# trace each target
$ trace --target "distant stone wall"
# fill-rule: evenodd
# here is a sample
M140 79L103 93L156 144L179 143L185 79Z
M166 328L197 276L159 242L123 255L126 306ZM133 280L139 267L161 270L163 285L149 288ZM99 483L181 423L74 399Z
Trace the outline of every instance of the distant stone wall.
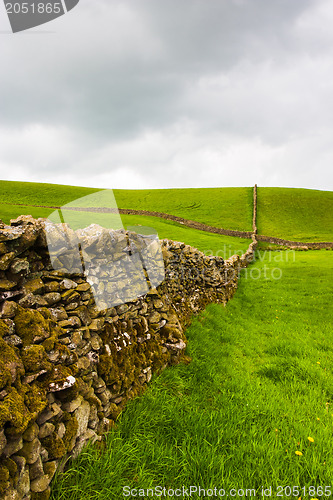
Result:
M91 286L82 274L68 274L52 268L47 247L43 220L23 216L11 222L11 227L0 223L0 497L5 500L48 500L50 493L50 483L57 468L62 466L65 458L77 456L87 442L100 440L102 435L111 428L126 402L143 391L154 373L158 373L167 366L187 359L184 353L186 346L185 327L190 323L192 315L199 312L210 302L225 303L232 297L237 287L238 271L252 260L256 244L255 235L245 255L232 257L226 261L219 257L207 257L201 252L185 244L168 240L161 240L166 279L155 289L132 301L101 310L96 307Z
M265 235L257 235L257 240L260 241L270 243L276 245L285 246L294 250L306 250L310 249L312 250L329 249L333 249L333 242L300 242L282 239L282 238L263 236Z

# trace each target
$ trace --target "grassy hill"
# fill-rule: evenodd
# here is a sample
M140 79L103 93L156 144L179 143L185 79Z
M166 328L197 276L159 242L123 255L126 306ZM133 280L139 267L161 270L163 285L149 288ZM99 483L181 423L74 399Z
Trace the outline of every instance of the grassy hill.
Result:
M157 211L194 220L218 227L224 227L229 229L251 231L252 217L252 188L194 188L192 189L167 189L145 190L113 190L119 208L142 210ZM4 219L12 217L13 210L20 213L27 213L21 211L28 209L27 205L61 206L80 198L101 190L97 189L51 184L7 181L0 181L0 204L1 208L0 217ZM31 215L45 217L50 212L46 209L37 209L29 208ZM101 206L108 206L108 200L104 200L101 191ZM16 208L7 204L22 204L26 206Z
M295 241L333 241L333 191L322 191L306 189L278 188L258 188L258 210L257 223L259 234L278 237Z
M29 182L7 181L0 180L0 206L3 202L15 204L58 206L61 206L81 197L91 194L100 190L100 189L54 184Z
M156 211L162 212L211 225L217 227L221 227L229 229L245 231L251 231L252 225L252 205L253 199L252 188L192 188L190 189L167 189L145 190L114 190L114 192L119 208L138 209Z
M97 189L48 184L7 181L0 181L0 218L6 223L22 214L29 214L36 218L50 216L54 209L29 206L29 204L34 205L61 206L71 202L74 206L76 199L101 191L101 206L109 206L112 201L103 195L103 191ZM167 238L184 242L199 249L209 255L219 255L227 258L236 253L241 254L245 252L249 244L249 240L207 233L186 227L178 223L159 218L133 215L122 215L121 219L124 227L140 225L154 228L160 238ZM119 190L114 191L119 207L124 208L160 211L207 222L205 214L209 212L209 196L205 198L201 189L202 211L196 207L195 212L191 212L189 208L183 212L181 206L185 207L194 200L193 190L189 189L185 190L166 190L146 191L141 197L141 191ZM227 199L231 200L231 194L228 190L221 205L223 209L212 211L210 220L218 225L215 213L220 217L224 212L229 218ZM95 222L107 227L111 214L93 214L89 217L88 223ZM238 212L242 211L242 204L240 200L244 197L245 191L239 196L235 195L236 189L234 189L234 207L238 206ZM218 200L217 191L225 191L212 189L216 205ZM248 201L248 218L250 222L251 200ZM173 199L179 200L175 203L176 213L172 209ZM80 213L74 213L70 214L79 218ZM252 194L249 188L247 194ZM187 198L185 192L190 192Z
M154 211L166 213L227 229L250 231L252 224L252 188L206 188L139 190L113 190L119 208ZM304 189L280 188L262 188L258 187L258 215L257 222L259 233L268 236L274 236L297 241L333 241L333 192ZM6 222L22 214L30 214L35 217L47 217L54 209L33 207L30 205L62 206L85 196L100 192L100 206L109 206L109 201L102 190L90 188L52 184L5 181L0 181L0 218ZM183 240L180 235L183 228L178 224L150 218L134 216L121 216L124 224L140 224L155 227L162 231L160 236ZM126 217L136 217L131 220Z

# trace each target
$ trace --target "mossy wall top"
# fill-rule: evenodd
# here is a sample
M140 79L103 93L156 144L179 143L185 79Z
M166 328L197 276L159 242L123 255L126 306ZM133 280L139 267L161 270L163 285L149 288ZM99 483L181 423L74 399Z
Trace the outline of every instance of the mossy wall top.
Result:
M208 257L199 251L182 243L165 240L161 243L166 278L160 285L134 300L104 309L97 308L91 286L84 274L56 270L51 266L44 228L44 220L23 216L11 222L10 227L0 223L0 496L5 499L48 499L50 492L50 483L61 458L78 455L88 440L97 441L105 431L109 430L128 399L140 394L155 373L184 358L186 343L184 331L192 316L211 302L225 302L231 298L237 286L238 268L245 267L252 257L256 242L251 243L248 251L242 257L234 256L225 263L221 257ZM120 244L119 252L128 251ZM119 241L124 242L122 231Z

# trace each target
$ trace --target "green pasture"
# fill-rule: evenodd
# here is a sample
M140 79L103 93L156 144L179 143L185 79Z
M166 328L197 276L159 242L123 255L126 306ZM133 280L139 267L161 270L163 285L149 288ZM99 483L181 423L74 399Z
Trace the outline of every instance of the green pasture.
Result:
M194 188L192 189L167 189L145 190L114 190L113 193L119 208L140 210L157 211L201 222L218 227L224 227L229 229L250 231L252 226L252 188ZM80 198L93 194L93 202L87 199L86 203L90 206L113 207L114 201L109 190L102 190L72 186L37 183L6 181L0 181L0 205L1 209L0 216L4 221L12 218L13 209L4 203L26 205L18 209L22 213L26 213L27 205L62 206L70 202L73 206L81 203ZM35 214L40 212L32 207L29 211Z
M320 241L333 242L333 192L305 189L279 188L262 188L258 187L258 201L257 224L259 234L278 237L289 240L295 241L314 242Z
M36 217L47 217L54 209L32 207L31 205L63 206L69 203L73 206L90 206L111 207L162 212L211 225L228 229L249 231L252 227L252 212L253 188L203 188L181 189L131 190L104 190L74 186L8 181L0 181L0 218L8 223L10 219L22 214L30 214ZM296 241L333 241L333 192L291 188L264 188L258 187L258 209L257 222L259 233L268 236L273 236Z
M269 252L259 255L257 261L243 272L236 295L225 307L212 304L192 322L186 333L189 342L187 352L193 358L190 364L168 368L160 376L156 376L143 396L130 402L118 421L117 429L109 433L105 447L88 447L53 484L52 500L123 498L124 487L134 489L139 497L139 489L160 487L173 488L195 485L205 488L254 489L259 497L263 487L282 492L282 499L290 496L286 486L295 486L296 498L324 498L321 487L330 487L333 475L333 372L333 311L331 306L333 290L332 273L332 252L323 250L304 252Z

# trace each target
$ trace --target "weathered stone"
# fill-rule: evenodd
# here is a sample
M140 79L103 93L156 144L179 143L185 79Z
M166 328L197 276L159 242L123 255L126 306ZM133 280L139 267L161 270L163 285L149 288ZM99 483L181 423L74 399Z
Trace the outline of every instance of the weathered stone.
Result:
M70 289L63 293L62 294L62 299L65 303L74 302L80 299L80 294L72 289Z
M11 318L15 316L17 308L17 303L13 301L4 301L1 308L1 314L2 318Z
M18 452L18 455L23 456L28 464L33 464L37 459L39 455L41 449L41 445L40 440L36 438L32 441L28 441L24 442L22 449Z
M58 392L67 389L71 387L75 384L76 379L72 376L68 376L67 378L61 381L57 382L53 382L49 384L48 390L52 392Z
M48 282L44 285L44 289L46 293L55 292L59 292L60 290L60 286L59 282L55 281L50 281L52 282Z
M66 432L66 428L63 422L62 421L59 425L57 432L58 437L61 439L63 438Z
M29 426L23 434L23 439L26 441L30 442L34 440L38 435L39 431L39 428L37 424L35 423L33 423L30 427Z
M46 301L48 305L53 305L61 300L61 294L57 292L51 292L50 293L46 293L43 297Z
M49 408L48 408L41 413L37 419L37 422L39 426L43 425L46 422L62 412L61 408L55 403L52 403Z
M7 248L5 243L0 243L0 255L7 253ZM0 224L0 230L1 228L1 222Z
M19 498L26 498L25 495L28 495L30 490L30 486L29 469L26 465L26 461L24 457L16 456L11 456L11 459L16 463L18 475L16 484L16 488L18 495L19 493Z
M79 438L72 452L72 457L75 458L79 456L83 449L88 443L88 442L95 443L98 439L100 442L101 438L101 437L96 434L92 429L87 429L85 433L79 437Z
M26 274L29 272L30 266L30 265L27 259L14 259L10 266L10 269L13 274L17 274L22 273Z
M56 471L57 467L57 463L56 461L52 461L44 464L44 473L49 476L50 479L52 479Z
M17 283L7 279L1 279L0 277L0 291L5 291L10 290L16 286L17 284Z
M96 364L99 363L99 357L98 353L94 351L89 351L87 355L87 359L88 359L90 363Z
M87 401L83 401L81 405L75 410L74 414L77 420L78 426L77 432L77 436L84 434L87 429L90 411L90 406L88 402Z
M8 269L9 266L15 256L15 252L10 252L0 256L0 270L4 270Z
M103 346L103 342L102 341L98 335L93 335L90 340L92 349L97 351Z
M84 357L83 357L79 359L77 363L77 367L80 372L84 372L90 369L90 363L88 359Z
M18 301L19 305L25 308L31 308L36 306L39 307L43 307L48 305L47 301L40 295L31 293L29 293L23 297Z
M59 326L60 326L63 328L71 327L74 328L79 327L81 326L81 322L79 318L76 316L72 316L65 320L59 322Z
M72 343L79 347L81 346L82 340L82 332L79 330L77 330L73 332L71 339L72 339Z
M47 475L44 475L38 478L33 481L31 481L30 486L32 492L41 492L45 491L48 487L52 478Z
M7 443L7 440L3 429L1 430L0 431L0 456L5 447Z
M40 456L43 463L48 461L49 459L49 455L48 451L44 448L43 447L40 453Z
M68 290L73 289L78 287L77 283L72 280L65 278L60 283L61 290Z
M83 325L89 325L92 321L87 307L85 306L80 306L74 310L75 314L79 317Z
M31 293L35 294L39 294L43 293L44 289L44 285L43 281L39 278L34 278L36 279L29 280L24 283L23 288L26 294Z
M40 427L38 436L40 440L41 439L50 435L54 432L55 428L55 426L50 422L46 422Z
M159 323L159 322L161 318L160 314L156 311L154 311L149 317L149 322L152 323Z
M118 315L121 315L128 311L128 309L129 309L127 304L122 304L116 307L116 308Z
M79 292L84 292L90 290L91 287L89 283L83 283L79 284L76 288L76 291Z
M30 479L32 481L41 476L44 475L43 463L41 458L39 454L37 461L30 465L29 469Z
M12 335L4 337L4 340L8 345L17 347L22 346L22 340L19 336L15 335Z
M156 300L153 300L154 307L157 309L159 309L163 308L164 304L162 301L163 300L158 299L154 299Z
M104 325L105 319L103 318L94 318L89 326L89 329L93 331L97 331L102 329Z
M44 370L44 369L34 374L28 375L23 378L22 381L25 384L29 384L35 380L40 376L48 372L46 371L48 370Z
M22 437L19 437L15 438L7 439L7 443L3 450L3 455L6 457L13 455L19 451L23 446L23 441Z
M27 496L30 491L30 484L29 471L27 467L26 469L22 470L22 471L18 479L16 487L17 489L18 494L24 497L26 494Z
M68 317L68 316L64 308L63 307L59 307L57 308L50 308L49 310L51 314L52 320L57 322L66 320Z
M3 495L2 500L21 500L18 491L15 490L11 488L7 490L6 490Z

